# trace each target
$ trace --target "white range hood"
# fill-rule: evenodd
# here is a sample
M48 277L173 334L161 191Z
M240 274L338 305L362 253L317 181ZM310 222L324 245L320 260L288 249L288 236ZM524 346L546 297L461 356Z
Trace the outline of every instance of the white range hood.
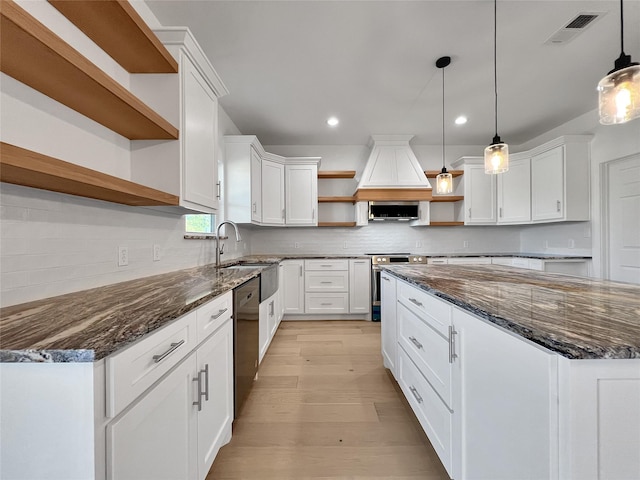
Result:
M415 201L431 199L431 186L425 174L409 144L414 135L372 135L373 147L357 188L356 195L357 201Z

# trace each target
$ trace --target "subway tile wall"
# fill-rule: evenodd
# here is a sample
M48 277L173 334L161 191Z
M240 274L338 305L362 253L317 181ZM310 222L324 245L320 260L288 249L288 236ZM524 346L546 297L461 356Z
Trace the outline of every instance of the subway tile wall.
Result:
M2 183L0 189L0 306L7 306L133 279L215 262L215 241L184 240L184 219L179 215L148 208L132 207ZM243 232L243 242L230 241L226 246L223 261L250 253L250 232ZM117 262L119 245L128 247L129 266L119 267ZM153 244L161 245L161 261L153 261Z

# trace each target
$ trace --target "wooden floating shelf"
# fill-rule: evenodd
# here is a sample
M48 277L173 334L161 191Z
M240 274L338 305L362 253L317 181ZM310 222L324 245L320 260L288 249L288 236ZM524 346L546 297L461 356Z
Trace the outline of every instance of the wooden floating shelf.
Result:
M131 73L178 73L178 65L176 61L128 1L122 0L97 1L93 0L48 0L50 4L57 9L125 69Z
M9 144L0 141L0 181L30 187L134 206L179 206L179 200L177 196L70 163Z
M355 178L356 171L350 170L344 171L318 171L318 178L326 179Z
M178 139L178 129L150 108L68 44L11 0L1 0L0 5L0 27L1 57L0 70L8 75L131 140L148 139ZM113 28L113 35L117 37L117 28Z
M438 170L434 171L429 170L424 172L428 179L429 178L435 178L442 172ZM449 173L453 176L451 177L456 177L460 176L464 174L464 170L448 170L448 174Z
M430 222L429 226L463 226L465 222L461 222L451 221L449 222Z
M321 196L323 197L318 197L318 203L355 203L355 200L356 201L354 196Z
M356 226L356 222L318 222L318 227L354 227Z
M464 196L444 195L433 195L431 199L431 202L455 202L459 201L464 200Z

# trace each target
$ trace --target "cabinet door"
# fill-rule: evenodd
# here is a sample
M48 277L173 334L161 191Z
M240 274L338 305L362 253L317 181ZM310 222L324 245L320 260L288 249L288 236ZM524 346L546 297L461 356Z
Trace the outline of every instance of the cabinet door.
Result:
M114 480L168 480L183 479L196 480L198 476L196 459L197 451L197 415L193 402L197 396L197 384L193 381L196 370L196 355L191 355L121 416L107 426L107 478Z
M279 323L277 316L277 294L271 297L268 301L268 322L269 344L274 336L278 327Z
M496 175L484 174L484 165L465 165L464 182L465 224L496 224Z
M260 304L259 309L259 362L261 362L266 352L268 345L269 336L268 329L268 306L266 300Z
M217 209L218 205L217 164L216 157L217 115L218 101L215 94L197 69L186 56L182 55L181 60L182 74L182 126L180 134L182 140L183 170L182 200L213 209Z
M530 169L531 159L529 158L510 160L509 170L502 174L498 175L497 183L498 191L498 224L507 224L528 223L531 219L531 174Z
M288 260L282 262L283 268L283 308L284 314L293 314L304 313L304 260Z
M499 480L512 480L516 478L545 479L557 478L558 464L558 426L557 355L533 345L454 307L453 320L456 333L453 352L458 355L454 362L454 419L459 443L455 450L453 478L470 479L485 478Z
M257 223L262 223L262 164L261 159L258 153L251 147L251 158L250 162L251 180L251 221Z
M262 222L265 224L276 224L274 225L284 224L284 197L285 193L284 176L284 165L264 159L262 161Z
M372 300L371 297L371 265L369 260L349 260L349 311L353 314L367 314L370 312Z
M396 290L397 281L394 277L385 272L380 273L381 307L381 346L384 364L396 377L397 335L397 330L396 307L397 303Z
M231 440L231 427L233 419L233 390L234 386L233 371L233 322L229 320L202 345L197 350L198 375L200 376L201 390L204 395L200 396L201 408L194 406L197 411L197 427L198 479L205 478L220 448Z
M317 225L317 165L286 165L285 170L286 178L285 182L286 200L286 206L285 208L287 225Z
M559 146L546 152L533 156L531 160L532 215L532 221L561 220L564 216L564 187L565 183L564 170L564 146Z

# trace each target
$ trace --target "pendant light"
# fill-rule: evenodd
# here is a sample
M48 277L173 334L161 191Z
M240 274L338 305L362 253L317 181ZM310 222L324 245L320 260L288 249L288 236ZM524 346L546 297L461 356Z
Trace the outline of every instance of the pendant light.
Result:
M490 174L497 174L506 172L509 167L508 145L501 140L498 134L498 104L497 81L497 0L494 0L494 83L495 103L494 110L495 118L495 130L496 132L491 144L485 148L484 155L484 163L485 173Z
M604 125L621 124L640 117L640 65L636 62L631 62L631 56L624 53L624 33L623 2L620 0L621 42L621 53L614 63L614 68L599 83L597 89L599 93L599 111L600 123Z
M448 173L445 164L445 102L445 78L444 71L445 67L449 65L451 60L449 56L440 57L436 62L436 67L442 69L442 168L441 173L436 176L436 194L451 194L453 189L451 173Z

